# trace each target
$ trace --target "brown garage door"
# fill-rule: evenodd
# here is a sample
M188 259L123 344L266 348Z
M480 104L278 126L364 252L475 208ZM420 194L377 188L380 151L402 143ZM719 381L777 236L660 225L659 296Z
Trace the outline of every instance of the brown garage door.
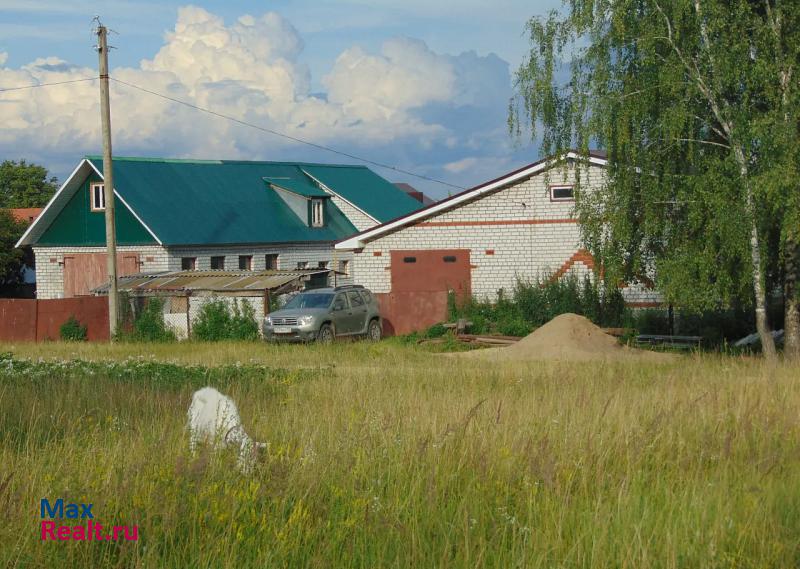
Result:
M64 298L89 295L91 290L99 286L107 281L106 253L87 253L64 256ZM139 253L118 253L117 258L119 276L139 273Z
M402 334L417 330L423 330L447 318L447 291L454 291L459 300L463 300L471 294L471 271L469 250L461 249L453 250L413 250L391 251L391 280L392 292L381 299L381 306L388 330L398 334Z

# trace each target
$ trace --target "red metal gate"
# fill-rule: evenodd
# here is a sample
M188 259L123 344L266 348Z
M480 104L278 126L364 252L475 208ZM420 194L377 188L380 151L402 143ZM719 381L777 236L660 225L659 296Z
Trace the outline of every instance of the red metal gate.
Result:
M422 330L447 319L447 297L449 291L454 291L458 300L463 300L471 294L471 276L470 251L466 249L439 249L435 250L409 250L391 251L391 293L379 295L387 333L402 334Z

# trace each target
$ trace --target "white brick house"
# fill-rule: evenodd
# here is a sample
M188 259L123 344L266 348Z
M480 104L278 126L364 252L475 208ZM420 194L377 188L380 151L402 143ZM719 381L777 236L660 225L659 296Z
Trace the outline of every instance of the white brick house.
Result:
M573 188L576 178L576 168L581 168L581 190L587 193L605 183L606 161L604 154L594 153L583 163L576 154L569 153L564 160L543 160L399 218L362 232L337 243L336 250L353 254L353 278L377 294L394 296L414 292L436 293L456 286L464 279L471 295L493 299L501 288L510 291L518 280L533 280L539 277L592 274L594 260L581 246L580 228L575 217ZM657 294L641 286L629 286L622 291L627 301L637 307L658 303ZM404 332L414 326L407 322L395 328ZM442 304L439 296L433 304ZM399 321L407 316L398 314Z
M185 270L286 270L325 267L346 273L337 277L337 284L351 282L352 253L334 250L335 241L421 207L420 203L364 166L297 163L162 159L114 157L116 217L119 275ZM41 299L61 298L85 295L106 281L102 159L92 155L83 159L16 245L32 245L38 269L37 297Z

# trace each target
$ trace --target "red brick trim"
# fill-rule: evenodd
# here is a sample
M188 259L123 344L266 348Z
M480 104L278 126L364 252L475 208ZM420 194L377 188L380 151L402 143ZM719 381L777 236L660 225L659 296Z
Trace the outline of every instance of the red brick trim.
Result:
M441 227L454 227L477 226L508 225L531 225L550 224L577 223L578 219L568 218L561 219L542 219L520 220L506 220L484 221L440 222L421 222L416 224L416 226Z
M625 302L626 306L632 308L659 308L664 306L664 303L658 302L651 301L647 302Z
M373 254L374 257L378 257L382 256L382 251L374 251Z
M486 251L485 249L485 254L488 255L493 255L495 254L495 250L493 249L487 249Z
M591 270L594 270L595 265L595 261L591 254L586 249L580 249L573 254L554 274L552 278L554 281L564 276L576 263L582 263Z

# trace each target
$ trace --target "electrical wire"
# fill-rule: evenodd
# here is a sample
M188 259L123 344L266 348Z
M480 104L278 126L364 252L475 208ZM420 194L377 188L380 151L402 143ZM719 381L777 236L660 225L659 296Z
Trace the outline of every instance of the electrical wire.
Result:
M115 82L126 86L173 102L218 117L270 134L342 156L378 167L390 170L427 181L439 184L460 190L465 190L466 188L454 184L379 162L296 137L271 129L247 122L232 116L228 115L179 99L112 77L109 78Z
M22 90L59 85L89 81L93 81L99 78L97 77L90 77L81 79L67 80L63 81L22 86L5 88L0 86L0 92L5 92Z

